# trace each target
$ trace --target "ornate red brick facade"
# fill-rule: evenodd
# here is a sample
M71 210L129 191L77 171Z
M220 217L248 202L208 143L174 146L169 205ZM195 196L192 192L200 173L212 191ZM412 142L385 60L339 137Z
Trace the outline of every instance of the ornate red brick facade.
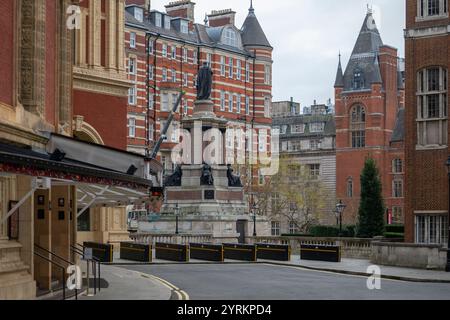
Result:
M401 61L397 56L397 49L384 45L376 27L370 11L365 19L356 44L345 72L342 72L341 61L339 64L335 87L336 127L337 186L336 195L338 200L342 200L347 206L344 215L344 223L355 224L357 220L360 198L360 177L366 157L371 157L375 159L379 169L383 188L383 196L387 210L386 221L389 215L393 217L393 222L403 223L403 186L404 172L403 119L404 111L403 107L404 93L403 78L401 70Z

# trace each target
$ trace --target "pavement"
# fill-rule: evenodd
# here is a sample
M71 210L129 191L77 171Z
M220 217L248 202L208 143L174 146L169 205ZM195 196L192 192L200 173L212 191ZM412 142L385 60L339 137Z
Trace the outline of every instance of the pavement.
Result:
M87 296L85 291L79 298L79 300L172 300L182 300L183 297L177 292L177 288L166 281L151 275L146 275L139 272L113 266L103 265L101 268L103 283L101 291L92 296ZM89 293L93 294L93 289L91 288Z

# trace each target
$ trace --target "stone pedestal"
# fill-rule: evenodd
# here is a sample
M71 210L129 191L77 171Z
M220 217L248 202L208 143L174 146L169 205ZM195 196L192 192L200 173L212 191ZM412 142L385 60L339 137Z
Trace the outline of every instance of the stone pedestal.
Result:
M158 231L166 231L173 232L173 224L177 207L180 215L180 230L190 233L207 233L212 234L216 242L236 242L239 236L237 232L237 221L248 216L248 206L242 187L230 187L227 175L228 168L224 162L225 156L225 143L222 144L217 152L216 162L212 162L210 166L214 181L212 185L202 185L202 175L205 161L211 163L208 159L203 159L203 152L210 142L197 141L207 130L216 129L215 134L221 135L220 139L224 142L225 134L228 120L215 116L213 102L209 100L195 102L194 112L192 116L184 118L182 123L183 128L191 132L192 154L191 163L182 165L182 173L181 184L177 186L167 186L165 192L165 202L161 211L163 217L161 221L157 222Z

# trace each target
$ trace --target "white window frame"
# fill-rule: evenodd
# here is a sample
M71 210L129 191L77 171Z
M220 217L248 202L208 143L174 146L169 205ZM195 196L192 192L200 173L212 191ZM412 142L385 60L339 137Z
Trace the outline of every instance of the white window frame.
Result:
M440 215L416 213L415 218L415 243L422 244L439 244L448 245L448 215L444 214Z
M247 62L246 65L246 82L250 82L250 63Z
M187 63L188 61L188 50L187 48L183 48L182 51L183 58L183 62Z
M162 26L162 14L158 13L155 13L155 26L161 28Z
M149 65L148 68L148 79L150 80L154 80L154 69L155 69L153 65Z
M171 28L171 18L167 15L165 15L164 18L164 27L166 30L170 30Z
M278 221L272 221L271 224L271 235L274 236L280 236L281 232L281 223Z
M229 69L228 76L231 80L233 78L234 70L234 59L231 57L229 57L228 66Z
M225 63L226 59L225 56L221 56L220 59L220 64L221 76L225 77L226 75L226 61Z
M136 136L136 118L132 117L131 116L128 120L128 134L129 138L135 138Z
M183 83L184 87L188 87L189 84L188 79L188 73L186 72L184 73L183 74Z
M134 48L132 49L136 48L136 33L134 32L130 32L130 48Z
M177 81L177 73L176 69L172 69L171 72L171 78L173 83L176 83Z
M447 69L439 66L431 66L420 70L417 74L417 121L417 149L437 148L446 147L448 144L448 94L447 88L448 84L448 74ZM439 69L439 79L438 90L431 90L429 86L431 80L428 78L430 70ZM436 115L431 115L431 112L429 108L429 98L438 96L438 110ZM428 135L431 131L432 126L437 127L438 133L437 143L432 143Z
M403 198L404 196L404 183L403 179L397 178L392 181L392 197L396 199ZM400 189L397 188L399 187Z
M234 103L233 99L234 101L233 95L232 93L228 93L228 110L229 112L233 112L234 108Z
M305 130L306 127L304 123L302 124L295 124L291 125L291 133L294 134L302 134L306 131ZM284 134L286 133L285 131Z
M161 96L161 111L166 112L170 111L169 110L169 94L167 93L162 93Z
M174 45L172 45L171 48L171 59L176 60L177 58L177 47Z
M439 5L438 12L435 14L430 14L429 9L429 0L417 0L417 12L416 21L420 21L434 19L439 19L448 18L448 5L447 0L437 0Z
M245 98L245 109L246 115L250 115L250 98L251 97L247 96Z
M236 104L236 111L239 115L242 111L242 97L241 95L237 95L236 98L237 99Z
M129 88L128 97L128 101L129 105L136 105L137 103L137 90L136 85L133 85L133 86Z
M226 95L225 91L222 90L220 93L220 109L223 113L225 111L226 103Z
M137 73L137 59L134 57L129 57L129 66L128 64L129 74L132 75L136 75Z
M180 26L180 31L185 34L188 34L189 32L189 25L188 21L182 20L181 19Z
M324 132L325 127L325 123L323 122L311 122L309 128L311 133L320 133Z
M241 68L242 70L241 60L238 59L236 62L236 78L237 80L241 80Z
M271 73L271 66L269 65L265 65L264 76L264 81L265 85L270 85L271 83L272 78Z
M162 82L167 82L168 78L168 72L167 68L163 67L162 70Z
M168 58L167 57L168 49L168 45L165 43L163 43L162 46L162 57Z
M264 99L264 117L266 118L270 118L271 116L271 98L270 96L266 96Z
M154 141L154 124L152 123L149 124L148 133L148 140L150 141Z

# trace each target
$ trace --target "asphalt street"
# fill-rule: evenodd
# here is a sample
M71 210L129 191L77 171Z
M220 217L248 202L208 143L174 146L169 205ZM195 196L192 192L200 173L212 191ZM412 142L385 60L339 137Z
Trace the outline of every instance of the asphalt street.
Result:
M292 267L275 266L260 264L256 265L248 264L233 264L189 265L173 265L127 266L123 268L159 277L171 283L188 294L191 300L420 300L424 299L443 300L450 300L450 284L407 282L381 279L381 290L368 290L367 285L367 278L325 272L313 271Z

